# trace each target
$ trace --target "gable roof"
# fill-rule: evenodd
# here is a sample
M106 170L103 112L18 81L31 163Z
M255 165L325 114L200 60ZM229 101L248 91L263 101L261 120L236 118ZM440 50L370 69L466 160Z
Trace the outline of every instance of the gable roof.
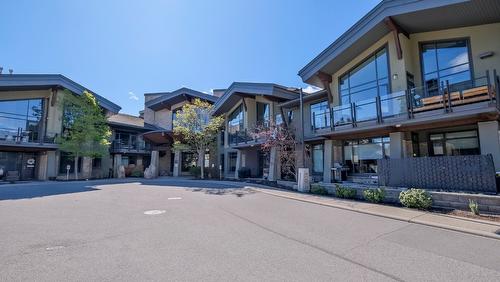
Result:
M323 99L327 99L327 91L323 89L312 93L307 93L309 94L304 93L303 98L303 103L311 102L317 100ZM296 107L300 105L300 97L295 99L284 102L278 105L281 107L288 108L292 108Z
M137 129L150 130L154 130L159 129L155 126L150 124L145 123L143 118L126 114L119 113L110 116L107 118L108 124L113 126L130 128Z
M244 97L266 96L266 97L281 101L294 99L298 97L298 92L281 85L270 83L262 83L240 82L233 82L229 87L214 105L213 114L220 114L226 112Z
M120 111L121 107L70 79L60 74L0 74L0 90L35 90L48 89L54 87L62 87L72 92L77 95L81 95L86 90L94 95L99 103L99 105L108 110L116 113Z
M188 99L188 96L192 98L197 98L213 103L217 101L218 97L204 93L184 87L176 90L172 92L147 93L144 95L162 95L145 103L145 106L154 110L158 110L165 107L169 108L173 105Z
M500 22L500 1L494 0L384 0L364 16L298 72L304 82L320 86L319 80L315 75L320 71L332 74L384 36L391 31L383 20L389 17L406 32L413 33L491 23Z

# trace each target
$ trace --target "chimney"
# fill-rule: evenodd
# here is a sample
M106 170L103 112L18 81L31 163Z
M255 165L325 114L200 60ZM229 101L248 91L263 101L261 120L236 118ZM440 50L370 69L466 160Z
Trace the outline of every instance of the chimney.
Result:
M12 75L13 73L13 69L9 69L9 74Z
M227 89L213 89L213 96L220 97L223 95L226 90Z

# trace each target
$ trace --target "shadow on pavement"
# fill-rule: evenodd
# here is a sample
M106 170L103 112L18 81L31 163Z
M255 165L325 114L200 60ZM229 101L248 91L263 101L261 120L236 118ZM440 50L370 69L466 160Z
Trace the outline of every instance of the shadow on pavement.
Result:
M220 195L218 196L225 195L234 195L238 197L242 197L246 195L255 193L256 192L250 189L239 188L233 189L235 188L194 188L188 189L190 188L186 189L186 190L194 192L204 192L205 194L212 195Z
M12 200L25 199L57 195L75 193L88 192L100 190L87 185L82 183L74 184L68 183L68 185L35 185L0 187L0 201L5 200Z

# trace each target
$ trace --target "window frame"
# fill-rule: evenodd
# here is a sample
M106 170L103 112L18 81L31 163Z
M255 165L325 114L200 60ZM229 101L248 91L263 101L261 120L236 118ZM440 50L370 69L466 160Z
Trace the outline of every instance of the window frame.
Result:
M468 129L466 130L457 130L449 131L429 132L429 133L427 137L427 142L428 152L429 156L433 157L446 156L455 156L453 155L449 155L447 151L447 145L446 147L447 140L468 139L475 139L477 140L478 148L477 146L478 151L478 155L481 155L481 149L479 133L478 129ZM430 139L432 135L437 135L442 133L443 137L440 141L442 144L443 150L443 154L441 155L436 155L435 156L433 147L434 141ZM453 133L466 132L472 132L472 131L476 132L476 136L474 137L451 138L446 138L447 134Z
M440 43L454 42L459 41L465 41L467 49L470 78L474 83L474 65L473 58L471 50L472 49L470 37L458 37L454 38L450 38L434 40L420 41L418 42L419 52L419 64L420 68L421 84L424 88L427 96L427 88L425 79L423 55L423 46L427 44L432 44L436 45ZM436 51L436 60L437 68L435 72L437 73L437 78L438 84L440 80L438 59ZM451 68L449 68L442 70L444 71ZM446 75L449 76L451 75Z
M386 43L379 48L365 57L352 67L340 75L339 75L337 80L338 86L337 88L338 92L338 98L339 105L348 105L342 103L341 84L341 80L346 76L350 76L352 71L360 66L367 61L373 57L375 57L375 66L376 64L377 55L380 51L385 50L386 56L387 72L387 85L388 91L387 95L390 95L392 92L391 74L390 59L390 54L389 50L388 43ZM377 77L375 81L376 82L377 96L380 97L380 93L379 86L378 70L376 66L376 75ZM346 95L349 96L349 105L353 103L351 98L350 83L349 81L349 87L348 85L349 93Z
M325 151L324 148L325 148L324 144L320 143L316 144L312 144L311 153L311 170L313 175L321 175L323 174L325 169L324 164L324 155ZM321 168L322 166L322 171L317 171L316 172L314 162L315 164L315 159L314 154L316 145L317 146L321 146L322 157Z

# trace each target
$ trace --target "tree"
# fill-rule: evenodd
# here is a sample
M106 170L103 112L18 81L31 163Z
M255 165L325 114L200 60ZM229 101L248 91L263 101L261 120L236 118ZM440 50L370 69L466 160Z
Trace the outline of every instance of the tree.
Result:
M65 94L60 105L63 110L63 135L58 140L60 149L70 154L74 159L74 165L75 179L78 179L78 165L79 157L89 157L93 158L100 157L107 154L109 149L111 132L105 116L96 99L90 92L85 91L79 96L74 95L68 91Z
M276 147L276 152L279 157L282 172L287 175L292 176L296 181L296 144L295 135L293 130L283 124L278 124L272 123L267 126L259 126L254 129L251 134L254 139L261 141L261 150L269 155L272 149Z
M174 127L174 148L193 151L198 153L198 156L203 156L206 150L215 144L218 133L222 127L224 120L222 116L210 116L214 105L196 98L192 103L188 103L183 106L180 112L177 112L176 119L173 123ZM200 162L201 178L204 179L204 168L203 159Z

